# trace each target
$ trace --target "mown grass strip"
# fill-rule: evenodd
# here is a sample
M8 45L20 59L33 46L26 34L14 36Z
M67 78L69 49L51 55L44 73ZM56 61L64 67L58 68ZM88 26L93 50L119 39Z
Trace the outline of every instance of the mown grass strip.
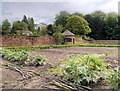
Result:
M61 48L74 47L110 47L119 48L120 46L120 45L111 45L97 44L66 44L64 45L49 45L35 46L20 46L8 47L4 47L2 48L12 49L16 49L20 50L18 49L22 50L20 49L27 50L35 50L46 49L57 48Z

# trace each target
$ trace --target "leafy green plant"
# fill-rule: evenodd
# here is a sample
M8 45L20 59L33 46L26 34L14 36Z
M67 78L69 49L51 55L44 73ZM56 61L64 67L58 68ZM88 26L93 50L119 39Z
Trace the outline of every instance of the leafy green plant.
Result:
M117 69L113 70L111 70L111 72L107 79L108 82L114 87L115 91L120 91L120 71L119 66Z
M30 52L26 50L22 50L18 49L20 50L12 49L8 49L2 48L4 49L0 49L0 53L2 57L10 61L17 62L19 64L25 65L29 65L36 66L37 65L38 66L43 65L47 62L47 58L41 55L37 55L37 56L33 58L29 53Z
M56 68L60 68L57 70L60 70L63 76L68 80L75 84L78 84L87 85L91 83L97 83L99 79L100 81L101 77L102 79L106 79L106 78L108 75L108 70L106 69L107 65L107 64L101 57L101 55L93 54L89 55L77 55L69 56L71 57L67 59L62 62L59 67Z
M62 44L64 41L64 35L63 34L59 32L55 32L53 35L53 36L55 39L57 44Z
M47 61L47 58L46 57L41 55L37 55L34 60L34 65L38 65L37 66L41 65L45 65Z
M10 61L17 61L22 62L28 59L29 53L27 51L23 50L19 51L13 50L3 49L2 52L2 57L9 60Z

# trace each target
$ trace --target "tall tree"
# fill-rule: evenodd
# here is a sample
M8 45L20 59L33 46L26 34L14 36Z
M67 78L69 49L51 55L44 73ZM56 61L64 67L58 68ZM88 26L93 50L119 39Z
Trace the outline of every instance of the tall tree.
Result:
M104 26L105 22L104 19L106 15L104 12L100 11L96 11L91 14L85 15L85 19L87 20L92 31L89 35L91 37L95 39L105 39L106 38L106 34L104 30Z
M35 26L34 19L32 18L28 18L28 29L32 32L36 31L35 30Z
M66 11L61 11L60 13L56 15L55 20L55 25L63 25L61 26L65 27L67 21L67 17L68 18L70 14Z
M75 15L83 17L83 14L79 13L80 12L76 12L70 15Z
M84 17L74 15L70 17L67 19L67 21L66 28L70 30L72 32L77 35L82 35L87 34L91 32L91 28L90 30L88 22L83 18Z
M107 35L106 38L109 39L117 39L119 26L118 23L119 23L118 20L118 15L114 12L110 12L110 14L109 12L105 18L105 28L104 29Z
M52 36L54 32L53 26L54 25L51 24L47 25L47 30L49 35Z
M58 33L62 33L63 29L64 29L62 25L53 25L54 33L57 32Z
M10 23L7 19L3 21L2 24L2 33L5 34L10 34L11 30L11 24Z
M24 23L28 24L28 20L26 16L27 15L24 15L22 21L22 22L26 22Z
M20 21L14 21L13 24L12 28L11 33L14 34L20 35Z
M28 31L28 25L24 22L20 22L20 30L26 31L27 29Z
M25 22L18 21L14 21L13 24L13 26L11 32L12 34L16 34L20 35L20 32L23 31L24 31L28 30L27 25Z

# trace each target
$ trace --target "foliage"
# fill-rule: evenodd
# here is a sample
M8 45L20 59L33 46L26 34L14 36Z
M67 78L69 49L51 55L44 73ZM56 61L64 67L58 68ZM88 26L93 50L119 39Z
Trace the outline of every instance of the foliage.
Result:
M90 34L90 38L91 37L95 39L105 39L106 34L104 30L104 26L105 22L104 19L106 15L104 12L97 10L99 11L96 11L92 13L85 16L86 21L87 20L92 31Z
M28 29L32 32L36 31L35 30L35 26L34 19L32 18L28 18Z
M29 55L29 53L27 51L23 50L20 51L12 50L3 49L1 52L2 52L2 57L10 61L15 61L13 62L18 61L23 64L24 61L28 59Z
M11 24L10 23L7 19L3 21L2 24L2 34L10 34L11 30Z
M70 14L66 11L61 11L60 13L56 15L55 20L55 25L62 25L64 28L67 22L67 18L68 18Z
M119 48L120 46L120 45L111 45L97 44L66 44L62 45L49 45L35 46L28 46L26 47L22 46L18 46L14 47L16 46L12 47L4 47L2 48L13 50L28 50L26 51L35 50L45 49L56 48L61 48L74 47L110 47Z
M54 32L53 25L51 24L50 23L47 27L48 33L51 37L52 36Z
M24 31L28 30L27 25L25 22L15 21L14 20L13 25L11 32L12 34L21 35L21 32Z
M62 11L57 14L56 14L55 18L55 22L52 24L47 25L47 27L45 26L42 28L39 26L41 29L37 29L40 31L35 30L35 25L38 25L36 24L35 23L33 17L26 18L28 17L25 15L24 15L22 20L14 21L12 25L10 23L7 19L2 22L2 30L0 30L0 33L5 34L21 35L21 31L28 30L32 32L33 36L48 35L52 36L55 32L62 32L68 29L72 32L77 35L86 35L86 33L88 37L95 39L101 39L103 40L108 39L113 40L111 39L119 40L120 38L120 16L114 12L111 12L107 14L102 11L98 10L92 13L84 15L79 12L75 12L71 14L70 13L66 11ZM70 20L68 19L74 16L74 18L75 19ZM80 20L77 18L75 16L80 17L81 17L81 20ZM44 24L43 22L43 25L46 25ZM12 29L10 28L12 27ZM69 20L69 23L68 21Z
M53 34L57 32L57 33L61 33L63 29L62 25L55 25L49 24L47 27L47 31L48 35L52 36Z
M80 36L82 37L82 39L89 41L95 40L94 39L84 35Z
M63 30L63 26L61 25L55 25L53 26L54 30L54 33L58 32L56 33L61 33Z
M107 65L104 60L99 57L101 56L96 54L92 54L90 55L83 55L77 56L79 55L72 56L61 63L60 67L62 67L63 77L64 75L66 79L76 84L80 84L87 85L93 82L96 83L97 83L99 79L104 78L102 79L106 79L107 75L108 75L107 72L107 68L106 70Z
M105 28L104 29L107 35L106 34L106 39L118 39L120 35L118 35L119 26L118 23L118 16L115 12L111 12L110 14L109 12L105 18ZM117 35L119 36L116 36Z
M117 89L114 91L119 91L120 89L120 71L119 67L116 69L111 71L111 72L107 80L110 84L113 84L111 85L115 88L113 89Z
M89 35L91 37L95 39L105 39L103 40L108 39L108 40L111 39L109 40L114 39L119 39L120 37L119 37L120 35L119 30L120 28L118 22L119 24L118 17L119 17L115 12L111 12L107 14L101 11L96 11L90 14L85 15L85 19L87 20L92 31Z
M34 64L38 66L41 65L45 65L47 61L47 58L46 57L41 55L37 55L34 60L35 63Z
M47 62L47 58L46 57L41 55L37 55L37 56L33 58L29 53L27 50L22 50L21 48L19 49L10 49L2 48L4 49L0 49L0 55L7 60L14 62L17 62L19 64L26 65L30 66L28 65L33 66L39 66L43 65Z
M24 23L28 24L28 20L26 16L24 14L22 21L22 22L26 22Z
M44 36L48 35L47 29L44 25L42 28L41 26L41 30L39 32L40 35Z
M75 34L79 34L79 35L83 34L87 34L91 32L91 30L88 25L88 23L83 17L74 15L70 17L67 19L66 29L67 28L68 29Z
M83 17L83 14L79 13L80 12L76 12L70 15L74 15Z
M61 33L57 32L53 34L53 36L55 39L57 44L62 44L64 41L64 35Z

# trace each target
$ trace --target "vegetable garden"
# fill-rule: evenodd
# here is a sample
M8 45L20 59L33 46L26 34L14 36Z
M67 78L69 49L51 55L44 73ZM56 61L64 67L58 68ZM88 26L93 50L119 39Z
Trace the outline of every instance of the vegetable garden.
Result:
M3 82L3 87L6 88L13 88L15 85L15 88L28 88L19 84L23 84L25 81L29 81L31 82L27 83L29 89L30 83L34 83L31 85L33 85L37 88L42 89L40 88L46 89L65 89L73 91L74 90L80 90L80 89L84 91L95 90L95 86L97 88L97 85L102 84L98 88L101 89L107 89L106 87L102 88L106 83L110 90L110 91L114 91L112 90L119 91L120 89L120 72L118 64L117 53L117 46L113 47L107 46L109 47L103 47L103 44L100 48L100 45L97 45L99 47L94 47L95 45L90 47L89 46L85 47L79 47L83 45L59 45L53 45L53 46L33 47L23 48L25 47L4 47L0 49L0 56L3 58L2 65L3 70L7 68L9 71L9 68L15 69L15 71L16 71L24 75L26 75L24 73L32 74L31 78L24 80L16 82L18 83L13 82L13 83L8 85ZM40 81L44 79L44 82ZM39 83L39 86L35 85ZM33 70L31 72L30 68L31 69ZM52 88L52 86L56 86L54 87ZM115 62L113 61L116 60ZM5 74L4 72L3 75Z

